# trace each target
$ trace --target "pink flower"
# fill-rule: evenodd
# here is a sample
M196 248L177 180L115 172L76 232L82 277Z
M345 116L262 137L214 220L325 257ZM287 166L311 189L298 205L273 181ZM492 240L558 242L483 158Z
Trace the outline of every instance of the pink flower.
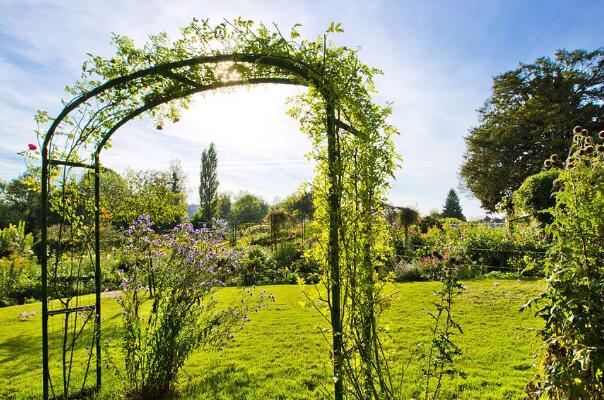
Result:
M34 144L31 143L29 144L28 145L29 150L33 151L37 150L37 146Z

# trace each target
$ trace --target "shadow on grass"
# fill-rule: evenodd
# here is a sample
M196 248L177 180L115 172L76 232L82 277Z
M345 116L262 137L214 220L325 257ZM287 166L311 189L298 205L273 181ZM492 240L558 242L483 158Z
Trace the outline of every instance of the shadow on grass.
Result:
M231 399L236 400L249 398L248 396L256 386L253 377L249 374L245 368L230 365L224 368L216 369L206 372L203 377L193 380L188 383L183 382L180 388L167 399L171 400L198 399L218 400L216 399Z
M17 358L21 358L28 360L22 364L26 369L30 369L32 364L26 365L30 362L39 360L40 368L42 362L41 355L42 349L42 345L39 337L30 335L19 335L10 337L4 340L0 341L0 345L3 351L9 353L4 357L0 359L0 365L4 365L5 362L13 361Z

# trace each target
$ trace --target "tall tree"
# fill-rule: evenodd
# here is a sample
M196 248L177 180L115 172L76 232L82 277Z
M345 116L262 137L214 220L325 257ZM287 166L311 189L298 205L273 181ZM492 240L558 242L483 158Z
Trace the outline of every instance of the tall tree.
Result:
M198 211L200 214L200 218L203 222L210 223L213 217L217 216L218 210L218 186L219 184L217 174L217 156L214 145L212 142L208 148L203 150L201 156L200 183L199 191L200 203L200 207Z
M460 204L458 196L454 189L451 189L448 194L444 205L442 213L442 217L449 218L454 218L459 219L465 221L466 219L462 212L462 208Z
M540 172L544 160L552 154L567 155L574 125L582 125L591 131L600 130L604 121L604 48L589 52L582 50L556 52L554 60L546 57L537 59L533 64L521 64L519 68L494 77L491 95L479 111L480 125L472 129L465 139L467 147L460 173L467 186L480 201L486 210L495 211L501 205L509 203L512 192L518 188L527 177Z

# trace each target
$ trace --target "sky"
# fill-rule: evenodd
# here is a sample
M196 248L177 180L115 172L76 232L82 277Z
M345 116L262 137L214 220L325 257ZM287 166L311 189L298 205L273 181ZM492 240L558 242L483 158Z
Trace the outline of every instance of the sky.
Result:
M593 49L604 46L604 1L517 0L413 1L313 1L223 0L219 1L111 0L0 0L0 179L9 180L24 172L25 164L16 154L35 141L34 111L42 109L53 115L59 114L65 87L78 80L87 52L111 57L110 33L126 35L142 45L148 35L164 31L174 37L193 17L219 22L239 16L268 24L277 23L283 32L300 22L302 37L314 38L326 30L331 21L342 22L345 32L336 38L336 43L358 48L361 61L385 72L376 80L379 104L392 103L393 113L390 121L401 132L394 141L403 161L390 190L389 201L395 205L416 207L422 214L441 207L450 188L458 190L465 215L474 218L486 215L479 202L460 184L459 171L465 149L464 136L479 123L477 110L489 96L493 76L543 56L550 56L558 49ZM220 190L235 193L244 190L261 195L271 204L313 179L313 164L304 157L311 145L299 131L297 122L286 115L286 99L304 89L291 87L265 86L199 95L177 124L167 124L160 133L149 121L133 121L114 134L113 147L103 153L102 164L121 172L127 169L166 169L172 159L179 159L188 175L189 202L196 203L200 152L213 142L218 150Z

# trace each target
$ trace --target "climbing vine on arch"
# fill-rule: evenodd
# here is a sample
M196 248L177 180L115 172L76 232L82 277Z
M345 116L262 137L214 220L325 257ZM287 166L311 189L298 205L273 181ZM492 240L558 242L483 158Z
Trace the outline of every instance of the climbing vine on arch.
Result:
M317 162L315 184L319 246L313 250L323 266L323 283L327 289L328 320L331 327L331 352L335 399L342 399L345 394L354 398L391 398L391 388L379 339L378 315L380 304L379 285L376 278L376 268L387 244L383 240L380 205L397 164L398 158L391 139L397 130L386 121L391 109L373 103L374 86L373 79L380 71L362 64L358 59L356 50L332 44L330 37L342 30L339 24L332 24L325 34L314 40L300 40L297 25L285 35L277 28L238 19L214 25L197 19L182 29L180 38L172 40L164 33L152 36L143 47L138 47L128 37L116 35L112 38L117 52L109 58L93 55L83 63L81 79L66 89L73 98L55 120L42 113L37 116L40 122L50 124L42 148L42 194L45 218L42 235L43 245L47 250L48 230L48 209L68 211L65 194L66 182L73 168L91 168L96 171L97 189L102 150L110 145L111 136L123 125L135 118L152 118L160 131L167 122L177 122L195 94L213 90L227 90L232 87L260 84L289 84L309 87L307 92L293 99L290 114L299 120L302 131L310 138L313 148L311 155ZM99 265L99 195L96 189L94 218L77 223L94 223L97 271L96 335L100 335ZM62 257L61 251L43 252L43 286L53 279L53 258ZM45 385L47 381L48 361L45 354ZM69 224L73 221L65 216L60 223ZM100 345L97 339L97 358L100 357Z

